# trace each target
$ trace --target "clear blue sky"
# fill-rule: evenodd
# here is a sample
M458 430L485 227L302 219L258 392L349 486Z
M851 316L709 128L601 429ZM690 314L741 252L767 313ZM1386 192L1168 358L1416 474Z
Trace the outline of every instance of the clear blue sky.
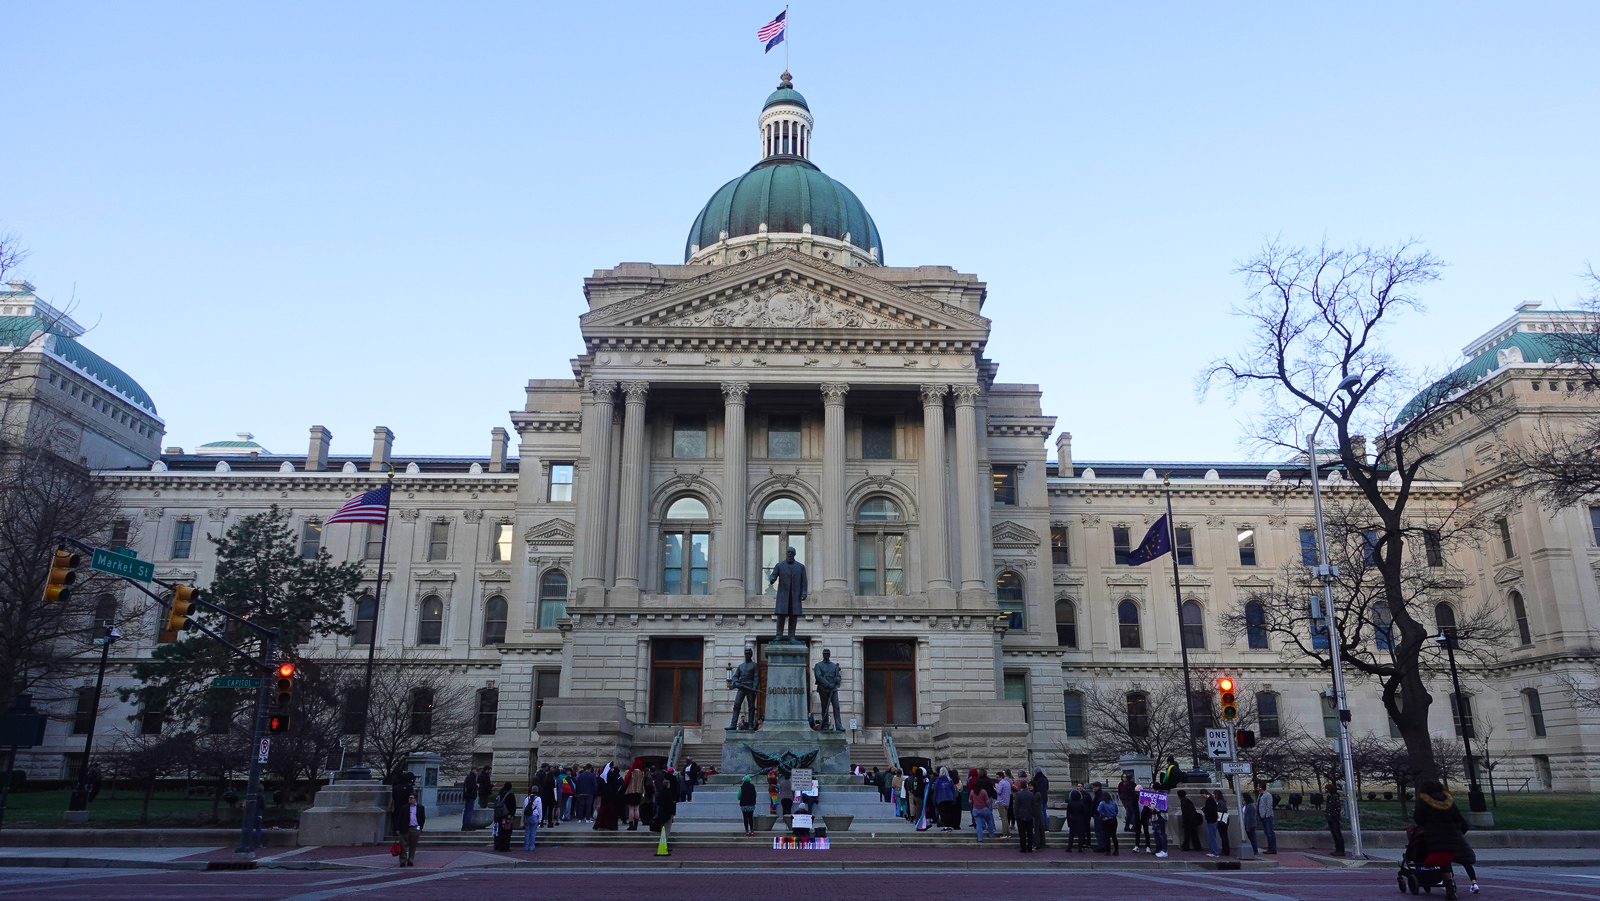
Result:
M528 378L569 377L585 276L623 261L679 262L690 221L714 189L756 161L755 116L785 63L780 49L764 57L754 35L781 3L92 3L16 0L5 5L8 137L0 147L0 229L17 233L34 254L20 272L97 328L85 340L144 384L168 423L167 444L190 447L249 429L272 451L304 453L310 424L332 428L335 453L367 453L375 424L395 429L397 453L488 453L490 428L506 424ZM1219 392L1197 404L1192 380L1208 360L1243 343L1243 323L1229 314L1244 293L1233 268L1273 234L1293 243L1387 243L1414 236L1452 265L1426 295L1430 309L1393 332L1395 351L1419 367L1441 367L1524 299L1571 306L1583 289L1575 274L1600 255L1597 67L1600 3L903 4L802 1L792 4L791 68L817 119L814 161L860 195L880 227L890 265L947 264L987 279L992 356L1004 381L1036 382L1081 459L1242 459L1240 418Z

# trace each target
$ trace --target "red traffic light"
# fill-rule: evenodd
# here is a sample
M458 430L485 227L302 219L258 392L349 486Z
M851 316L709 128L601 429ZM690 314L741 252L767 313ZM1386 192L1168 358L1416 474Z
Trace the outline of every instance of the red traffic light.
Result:
M269 715L268 730L271 733L280 733L288 731L290 724L290 719L288 715L284 714Z
M1219 690L1224 691L1233 691L1233 680L1225 677L1219 679L1218 684Z
M295 674L296 668L295 664L291 663L283 663L278 668L278 673L281 678L293 678Z

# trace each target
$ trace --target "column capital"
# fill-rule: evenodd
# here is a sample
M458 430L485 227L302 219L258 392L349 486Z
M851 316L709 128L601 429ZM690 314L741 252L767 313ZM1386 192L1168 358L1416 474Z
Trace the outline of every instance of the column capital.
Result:
M847 383L823 383L820 387L826 404L843 404L845 396L848 392L850 387Z
M973 384L962 384L952 386L951 390L958 406L969 406L974 405L977 397L981 394L982 390L980 386Z
M601 379L597 380L591 378L586 385L587 390L591 393L596 401L611 401L619 383L615 380Z
M925 384L920 386L921 397L924 406L942 405L944 397L949 391L949 386L944 384Z
M625 396L626 403L643 403L648 393L650 385L649 381L626 381L621 383L621 388Z
M720 387L726 403L744 403L750 387L748 382L730 381L721 383Z

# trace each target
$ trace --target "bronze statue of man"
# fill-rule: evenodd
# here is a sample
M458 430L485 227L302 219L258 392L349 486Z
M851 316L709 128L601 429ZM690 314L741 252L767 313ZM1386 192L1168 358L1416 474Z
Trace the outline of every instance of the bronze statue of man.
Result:
M807 578L805 565L795 560L796 550L791 546L786 549L785 559L775 565L769 578L769 585L776 582L775 611L777 622L776 641L784 641L784 619L788 617L788 642L797 642L795 634L798 618L802 613L802 603L807 595Z
M821 731L842 731L838 692L842 679L841 668L831 660L831 650L823 649L823 659L814 666L813 674L816 680L821 710ZM832 725L830 730L828 715L830 703L832 708Z
M753 651L747 648L744 652L744 661L733 673L731 685L737 692L732 719L729 726L730 730L739 728L739 720L741 709L747 710L749 724L752 729L757 721L756 706L756 697L758 678L758 669L753 660Z

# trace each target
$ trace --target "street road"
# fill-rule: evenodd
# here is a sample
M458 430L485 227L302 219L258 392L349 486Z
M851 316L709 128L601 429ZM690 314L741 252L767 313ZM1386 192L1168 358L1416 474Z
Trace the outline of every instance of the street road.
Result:
M1225 901L1342 901L1353 898L1393 898L1398 895L1392 869L1377 865L1359 869L1299 868L1232 874L1197 871L1131 872L1018 870L940 874L929 867L845 872L824 872L779 866L758 870L706 867L649 871L429 870L424 868L355 872L338 870L206 872L135 869L48 869L0 868L0 901L43 899L81 901L209 901L327 901L331 899L503 901L507 897L572 898L600 901L691 899L712 901L801 896L818 899L866 898L885 901L926 901L931 898L1033 901L1060 896L1068 884L1073 896L1123 898L1164 896ZM1481 868L1483 891L1474 901L1564 898L1600 900L1600 867Z

